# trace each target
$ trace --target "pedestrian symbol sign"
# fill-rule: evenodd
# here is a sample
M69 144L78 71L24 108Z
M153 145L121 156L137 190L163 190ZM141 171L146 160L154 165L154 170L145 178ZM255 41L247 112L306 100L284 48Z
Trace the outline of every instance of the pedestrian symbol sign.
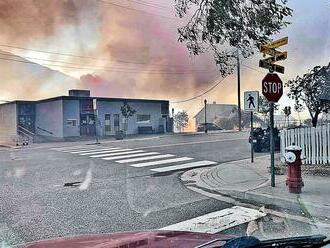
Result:
M248 91L244 92L244 110L247 111L258 112L259 104L259 92L257 91Z

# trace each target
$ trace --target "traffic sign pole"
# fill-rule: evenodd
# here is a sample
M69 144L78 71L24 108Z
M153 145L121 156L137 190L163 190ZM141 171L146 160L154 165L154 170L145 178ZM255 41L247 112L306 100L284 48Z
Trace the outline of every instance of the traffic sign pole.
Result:
M274 102L270 102L270 150L271 168L271 186L274 187L275 187L275 168L274 151Z
M284 73L284 67L279 65L275 64L276 61L283 60L287 59L287 52L281 52L275 49L284 45L288 44L288 37L281 38L283 39L276 40L267 44L261 45L259 51L263 53L265 58L266 54L273 56L259 61L259 67L261 67L269 70L269 72L266 76L262 81L262 93L270 103L270 144L271 174L271 186L275 188L275 174L274 151L275 146L274 139L274 102L277 102L281 97L283 93L283 84L281 80L276 73L271 73L275 71L275 72Z
M251 163L254 163L254 142L253 127L253 111L249 112L251 113L251 133L250 135L251 139Z

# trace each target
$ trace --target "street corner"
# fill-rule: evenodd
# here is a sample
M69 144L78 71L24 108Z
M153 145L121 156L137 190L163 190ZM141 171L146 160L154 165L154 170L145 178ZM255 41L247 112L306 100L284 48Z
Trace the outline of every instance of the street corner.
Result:
M198 168L189 170L181 174L180 179L184 185L188 185L195 184L197 183L200 176L203 172L209 171L212 168L208 167L206 168L204 167L202 168Z

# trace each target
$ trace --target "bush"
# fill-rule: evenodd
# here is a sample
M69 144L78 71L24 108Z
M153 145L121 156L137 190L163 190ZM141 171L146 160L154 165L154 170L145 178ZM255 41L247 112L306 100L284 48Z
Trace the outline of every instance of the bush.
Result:
M214 122L217 126L223 129L228 130L233 130L235 126L234 120L231 118L217 118Z

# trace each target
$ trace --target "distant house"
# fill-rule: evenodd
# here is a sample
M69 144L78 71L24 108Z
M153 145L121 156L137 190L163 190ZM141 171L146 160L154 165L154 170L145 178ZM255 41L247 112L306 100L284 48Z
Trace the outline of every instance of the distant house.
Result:
M214 123L215 119L220 118L227 118L235 116L237 113L237 105L229 104L218 104L215 102L211 103L213 104L206 104L206 122L209 123ZM205 106L194 116L195 120L195 123L196 127L200 124L205 122Z
M289 120L288 121L286 115L282 114L275 114L274 117L274 125L278 127L287 127L288 123L290 125L298 125L299 123L299 121L293 117L292 116L292 115L289 116Z

